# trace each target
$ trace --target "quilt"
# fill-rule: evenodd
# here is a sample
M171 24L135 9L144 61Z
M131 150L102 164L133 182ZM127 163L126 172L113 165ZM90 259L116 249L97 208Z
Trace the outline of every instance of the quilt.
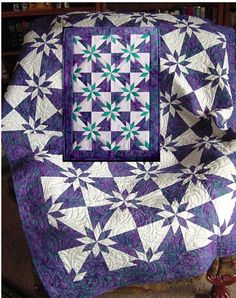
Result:
M2 135L3 143L11 168L20 216L39 276L50 297L95 297L110 290L132 284L158 282L194 276L207 271L215 257L236 254L236 172L235 168L236 158L234 111L236 94L235 81L235 31L231 28L216 25L209 21L189 16L173 16L165 14L132 13L128 14L80 12L35 20L25 37L23 49L4 99L2 115ZM138 28L157 28L160 34L159 54L160 58L160 72L158 77L160 96L160 162L153 161L93 162L63 161L65 142L64 122L65 112L65 93L63 89L64 37L67 29L86 30L92 27L103 30L134 27L134 35ZM102 114L107 112L115 107L104 104ZM76 81L80 73L75 71ZM84 53L88 58L90 53Z
M115 28L69 28L65 30L64 72L65 124L65 160L92 161L102 160L107 161L127 160L144 161L159 161L159 94L158 89L159 36L157 28L135 28L131 27Z

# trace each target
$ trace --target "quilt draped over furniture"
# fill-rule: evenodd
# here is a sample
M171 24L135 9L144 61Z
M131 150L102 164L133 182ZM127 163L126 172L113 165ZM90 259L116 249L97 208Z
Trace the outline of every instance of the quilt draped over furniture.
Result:
M20 215L37 270L45 288L51 297L93 297L118 287L139 283L157 282L194 276L207 271L215 257L228 256L236 253L236 182L235 123L232 115L236 100L235 71L235 30L199 18L161 14L137 13L129 14L103 13L72 13L66 15L35 20L25 37L24 46L5 97L2 116L2 133L3 143L10 163ZM92 27L112 28L135 27L157 27L160 33L159 57L160 61L159 79L160 97L160 162L81 162L63 161L64 146L63 121L65 99L63 95L64 74L63 69L64 57L63 52L64 28L77 28ZM112 38L107 37L107 43L113 43ZM146 77L149 73L148 68L143 70Z

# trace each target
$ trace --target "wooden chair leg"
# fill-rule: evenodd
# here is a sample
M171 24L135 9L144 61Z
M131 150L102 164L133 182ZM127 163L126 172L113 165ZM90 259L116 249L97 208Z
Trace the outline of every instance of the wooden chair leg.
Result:
M236 282L236 275L209 275L207 274L206 278L212 285L213 283L212 293L212 297L215 298L230 298L230 295L228 291L227 286L229 286Z

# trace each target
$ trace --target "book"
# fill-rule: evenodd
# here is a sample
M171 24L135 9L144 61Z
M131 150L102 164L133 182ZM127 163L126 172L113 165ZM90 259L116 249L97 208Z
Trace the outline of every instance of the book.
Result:
M174 13L174 15L180 15L180 10L175 10Z
M201 17L201 6L195 6L193 7L194 11L194 16L199 17Z
M230 13L230 26L236 27L236 10L231 10Z
M206 8L203 6L200 7L200 12L201 18L205 18L206 16Z
M187 6L186 9L186 14L190 16L194 16L194 7L192 6Z

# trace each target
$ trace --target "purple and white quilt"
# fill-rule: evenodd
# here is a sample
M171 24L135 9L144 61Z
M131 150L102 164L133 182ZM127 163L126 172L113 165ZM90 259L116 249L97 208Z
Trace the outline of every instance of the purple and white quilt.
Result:
M132 284L158 282L194 276L207 271L215 257L236 254L236 180L235 103L236 94L235 77L235 31L199 18L161 14L72 13L54 18L49 17L35 21L25 37L24 46L10 84L6 93L2 115L2 134L3 142L11 167L20 215L38 273L50 297L94 297L115 288ZM151 138L152 114L158 113L159 105L160 100L160 128L156 132L156 141L160 141L160 162L152 161L145 148L149 133L131 134L135 131L149 132ZM120 162L93 161L90 149L100 146L98 151L104 150L104 157L108 160L115 160L110 152L115 152L117 158L129 148L146 156L148 161L143 162L132 160ZM72 54L73 63L72 75L65 84L67 56L65 41L68 32L76 33L76 51L81 51L81 45L85 46L83 54ZM148 40L136 47L143 35L158 31L161 39L154 39L157 62L152 59ZM122 61L120 52L112 58L111 47L115 40L120 43L126 57ZM154 64L154 71L160 65L153 91L152 78L149 62ZM143 126L142 130L135 130L137 118ZM139 64L134 62L139 54L145 53ZM84 154L81 160L92 160L87 162L77 162L79 153ZM118 130L123 122L128 129ZM109 57L101 62L101 58L107 53ZM146 96L131 93L146 92ZM107 123L100 128L99 121ZM152 105L151 96L156 104ZM149 79L149 88L145 85ZM65 140L70 135L69 143ZM93 45L93 35L96 40ZM81 127L85 133L81 134Z

